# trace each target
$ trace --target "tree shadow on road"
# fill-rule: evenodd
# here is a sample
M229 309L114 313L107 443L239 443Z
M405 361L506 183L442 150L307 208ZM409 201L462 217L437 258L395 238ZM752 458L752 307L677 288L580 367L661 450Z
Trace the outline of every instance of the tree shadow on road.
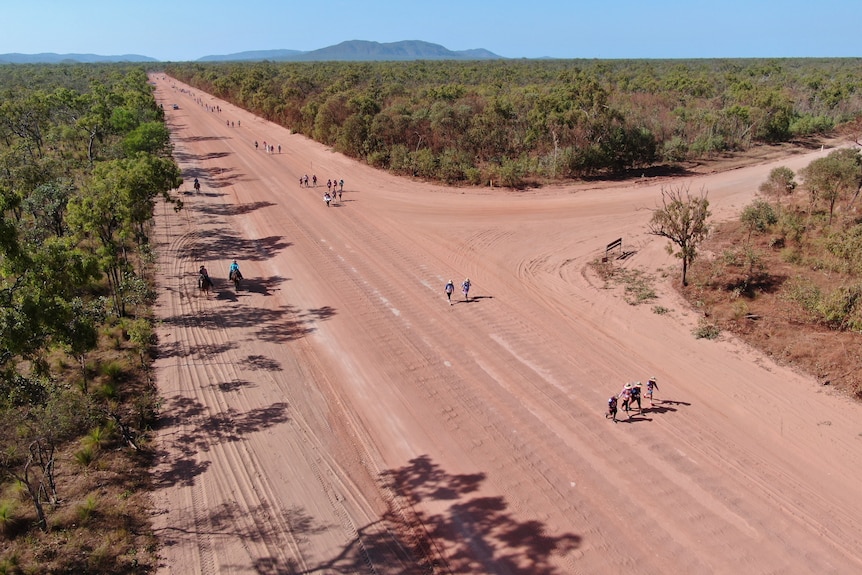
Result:
M324 321L329 319L335 315L336 313L335 309L330 306L324 306L320 308L312 308L303 313L299 314L300 317L307 317L309 316L315 320Z
M195 211L208 215L223 216L230 216L246 214L260 209L277 205L273 203L265 201L251 202L240 204L208 204L196 206Z
M299 546L296 558L277 555L251 558L253 571L264 575L393 573L420 575L430 573L467 574L495 572L517 575L563 575L554 563L581 546L582 537L573 533L551 534L540 520L518 520L509 510L505 497L478 496L485 474L449 474L427 456L420 456L403 467L385 471L380 476L382 489L388 493L389 508L377 519L355 527L354 534L332 557L311 564L307 558L315 555L302 550L315 536L331 531L344 532L344 525L318 521L303 508L294 506L281 511L277 505L265 502L250 510L237 503L225 503L211 510L205 519L190 520L188 526L175 524L159 534L168 546L179 540L187 537L193 545L202 535L219 535L245 542L265 542L268 549L280 548L288 555L294 544ZM189 415L197 416L198 407L192 402L184 406ZM185 470L187 466L181 462L176 472ZM279 525L286 525L290 533L283 533ZM247 565L235 565L237 571L247 569ZM269 519L249 521L250 516ZM423 507L434 508L434 512L424 511Z
M178 250L178 257L185 257L198 261L224 261L229 258L241 261L264 261L273 257L280 251L294 245L285 240L284 236L272 236L254 239L245 239L227 229L219 229L197 234L198 238L191 235L187 236L188 243ZM210 275L216 277L217 271L210 269Z
M216 314L202 316L193 311L186 314L168 317L163 320L164 325L177 325L182 326L193 325L201 329L221 330L234 328L251 327L258 327L254 337L259 339L281 343L287 340L294 340L304 336L313 331L311 320L301 319L297 308L286 304L276 309L246 306L225 307ZM168 349L167 353L179 354L178 349L174 347ZM206 351L211 352L218 348L214 347ZM224 344L226 349L229 344ZM229 291L224 293L233 294Z
M241 441L245 435L288 421L288 403L280 402L264 407L241 412L231 407L222 412L212 413L212 408L193 398L178 395L167 399L163 407L164 416L158 421L165 438L164 442L179 453L168 456L167 448L156 452L156 460L163 462L156 465L153 474L153 482L155 487L166 487L176 485L192 485L197 477L211 465L207 461L199 462L196 455L210 450L212 446L219 443Z
M183 142L194 142L213 141L217 141L231 139L231 137L225 136L188 136L184 137L179 137L175 140Z
M390 518L402 517L402 531L410 534L411 548L416 555L431 561L437 546L433 544L436 539L446 539L444 546L447 550L446 571L450 573L475 573L477 559L501 572L528 575L550 575L559 572L550 561L552 556L559 557L567 554L580 546L581 536L569 533L554 535L547 533L545 525L537 520L519 521L509 511L504 497L473 496L485 478L485 474L451 475L425 456L410 461L410 465L383 473L383 484L409 505ZM438 508L441 502L450 501L451 505L443 513L430 513L420 510L419 503L433 501ZM427 533L427 539L418 536Z
M260 355L250 355L239 362L241 366L254 371L262 370L263 371L282 371L280 363L270 358Z
M383 489L392 495L390 507L379 520L357 528L355 537L335 556L318 564L299 569L293 564L280 566L270 557L256 559L255 564L258 573L345 574L382 572L405 574L443 573L470 574L490 571L518 575L554 575L563 573L552 562L580 547L581 537L572 533L548 534L545 524L536 520L519 521L509 511L504 497L477 496L486 474L449 474L424 455L403 467L383 472L380 477ZM428 504L438 512L423 511L420 504ZM315 524L309 519L308 529ZM341 529L340 525L327 528Z
M260 294L265 296L270 295L274 287L288 280L279 276L266 278L245 278L242 283L241 288L244 291Z

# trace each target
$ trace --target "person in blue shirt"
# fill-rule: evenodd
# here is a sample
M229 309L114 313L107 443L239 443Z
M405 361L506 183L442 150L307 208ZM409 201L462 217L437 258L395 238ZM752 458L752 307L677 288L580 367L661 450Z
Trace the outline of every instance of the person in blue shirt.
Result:
M462 291L464 295L465 300L469 300L469 292L471 287L471 283L469 279L470 278L466 278L462 284Z
M229 279L233 281L235 273L237 275L238 279L242 279L242 275L240 271L236 260L233 260L229 270Z
M444 290L445 292L450 305L452 305L451 296L454 291L454 284L452 280L449 280L449 281L445 286Z

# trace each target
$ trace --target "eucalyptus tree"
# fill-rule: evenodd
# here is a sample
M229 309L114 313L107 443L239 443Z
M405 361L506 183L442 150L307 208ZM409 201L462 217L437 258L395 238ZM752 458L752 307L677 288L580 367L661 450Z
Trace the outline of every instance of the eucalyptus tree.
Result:
M691 196L688 187L663 188L661 201L662 206L654 210L648 228L650 234L667 238L671 242L667 247L667 252L682 260L682 285L687 286L687 272L690 264L696 258L698 245L707 237L709 229L707 220L710 215L707 194L703 189L698 196Z
M846 148L839 148L825 157L816 159L800 171L803 180L811 195L812 203L822 199L826 203L829 213L829 222L831 226L835 206L838 201L852 195L854 199L858 195L862 181L862 157L858 149Z
M90 247L98 257L102 269L106 274L113 300L114 312L120 316L125 316L125 301L123 295L124 275L132 270L129 254L130 249L147 242L146 225L152 218L155 200L159 195L178 206L179 202L170 196L170 191L179 187L181 180L179 169L171 159L157 157L144 153L140 153L133 157L98 163L90 179L79 194L70 200L68 220L70 226L84 239L90 238L96 243Z

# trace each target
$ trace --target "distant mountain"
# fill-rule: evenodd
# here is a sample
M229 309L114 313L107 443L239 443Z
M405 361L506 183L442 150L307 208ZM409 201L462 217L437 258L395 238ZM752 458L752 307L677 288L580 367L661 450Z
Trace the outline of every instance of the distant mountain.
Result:
M369 41L354 40L311 51L283 49L248 51L224 55L209 55L198 59L199 62L232 61L399 61L422 60L481 60L502 59L504 58L484 49L474 49L458 51L452 51L440 45L422 41L402 41L390 43L381 43ZM50 53L30 54L9 53L0 55L0 64L67 63L144 62L160 62L154 58L133 54L110 56L90 54L62 54Z
M502 57L484 49L477 49L458 51L452 51L440 45L421 41L404 41L389 43L354 40L311 51L277 50L246 52L221 56L206 56L197 61L258 61L262 60L279 61L396 61L419 60L477 60L502 59Z
M248 51L225 55L211 55L200 58L197 61L203 62L208 61L260 61L264 60L275 61L280 61L289 60L304 53L298 50L280 49L278 50L268 50Z
M104 56L92 54L62 54L50 53L30 54L8 53L6 54L0 54L0 63L26 64L41 63L93 63L116 62L156 62L159 60L145 56L132 54L112 56Z

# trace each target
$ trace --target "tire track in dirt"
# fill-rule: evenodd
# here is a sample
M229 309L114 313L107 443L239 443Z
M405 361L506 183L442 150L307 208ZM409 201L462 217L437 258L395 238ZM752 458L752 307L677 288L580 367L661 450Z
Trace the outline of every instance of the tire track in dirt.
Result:
M242 394L236 394L234 405L229 405L223 395L215 392L213 381L237 381L240 375L233 368L237 361L236 357L224 357L216 359L210 350L219 350L219 356L229 352L229 339L215 309L215 300L209 298L191 297L186 281L184 292L175 304L173 316L181 319L174 327L180 331L175 336L180 341L189 342L190 347L179 352L180 357L185 357L201 366L205 377L196 377L198 370L181 370L190 380L184 390L184 397L196 401L200 408L200 413L192 413L188 425L183 426L183 433L202 455L209 464L215 459L227 460L233 475L209 487L191 488L193 525L196 532L206 534L200 545L202 572L217 572L215 565L213 535L226 527L223 521L213 521L213 509L220 506L207 500L207 492L214 490L218 494L227 491L240 495L233 508L221 507L239 527L238 532L249 534L247 545L264 546L249 555L279 557L283 564L288 558L281 555L279 546L261 536L259 544L254 542L256 531L263 534L270 530L259 528L243 519L254 517L255 511L266 509L271 498L248 497L266 486L254 455L240 452L241 440L231 437L236 433L231 419L236 415L251 411L251 406L242 401ZM164 261L173 263L180 275L184 267L195 267L181 254L188 253L194 254L196 250L186 248L198 241L200 233L191 233L174 242ZM214 443L207 442L207 428L216 432ZM283 523L280 531L290 534ZM280 517L285 514L279 510L274 516ZM239 490L232 489L233 485L241 486Z
M343 510L343 496L338 496L331 488L330 481L333 476L342 475L331 462L326 463L309 458L308 462L314 470L314 473L320 484L328 494L331 504L341 518L343 526L349 537L356 537L359 532L350 519L350 515ZM217 348L222 347L225 342L223 337L204 341L198 340L195 347L203 349L213 346ZM203 404L211 405L219 402L217 396L205 397L201 395ZM217 371L208 377L208 379L217 379L226 375ZM221 363L228 365L235 363L238 359L221 360ZM229 452L220 456L229 460L236 459ZM194 341L194 333L188 333L183 337ZM366 562L373 571L373 560L369 558ZM175 251L195 252L192 250L179 248ZM327 469L324 473L321 469L321 465L325 465ZM236 374L228 374L228 380ZM231 464L230 468L236 468L236 464ZM254 505L246 505L248 509Z

